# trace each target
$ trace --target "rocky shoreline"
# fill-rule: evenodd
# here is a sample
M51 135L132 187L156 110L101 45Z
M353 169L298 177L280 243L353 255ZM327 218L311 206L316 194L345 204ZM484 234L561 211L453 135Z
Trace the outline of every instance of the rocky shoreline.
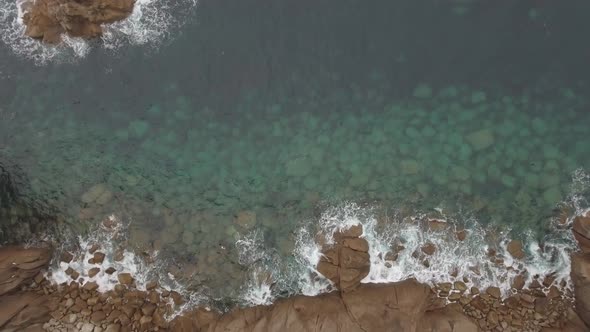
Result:
M587 331L590 323L590 254L590 214L574 218L573 231L581 250L572 254L572 271L573 293L564 285L556 285L552 276L537 276L528 287L524 287L524 281L516 277L510 294L504 294L496 287L481 289L467 286L468 280L437 284L432 287L412 279L386 284L360 284L361 280L369 273L369 245L361 236L363 228L355 226L334 235L334 245L324 245L323 256L317 268L319 272L332 281L338 291L312 297L298 296L279 300L271 305L236 309L224 314L205 307L182 311L185 299L179 293L165 289L156 282L149 282L140 290L130 273L118 273L118 283L113 290L100 293L96 282L81 280L79 271L69 268L66 272L73 281L59 285L50 283L45 272L52 256L49 248L0 247L0 328L4 331L74 331L97 332L147 331L436 331ZM84 272L90 277L103 269L110 274L115 273L114 267L102 266L104 256L98 244L86 249L92 254L89 262L99 266ZM68 264L75 258L73 254L63 253L59 259ZM518 256L518 245L514 244L510 254Z
M37 0L35 1L25 1L21 8L24 13L22 19L26 27L25 34L29 37L51 44L56 44L62 41L62 36L79 37L87 39L99 37L103 34L103 25L120 21L128 17L133 12L135 0L91 0Z

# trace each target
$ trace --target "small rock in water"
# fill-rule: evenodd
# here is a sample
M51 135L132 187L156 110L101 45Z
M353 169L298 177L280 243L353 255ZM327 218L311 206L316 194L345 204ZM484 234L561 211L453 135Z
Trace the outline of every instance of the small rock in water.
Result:
M105 254L101 252L95 252L93 258L94 264L102 264L104 260L105 256Z
M511 256L515 258L516 259L522 259L525 257L525 253L522 249L522 242L519 240L512 240L507 244L507 249Z
M149 281L146 285L146 289L148 290L152 290L156 288L158 284L157 282L152 280L153 281Z
M100 268L96 267L94 268L90 268L92 269L88 270L88 276L91 278L95 276L100 272Z
M134 280L130 273L121 273L119 274L118 275L118 279L120 283L124 285L128 285L132 284Z
M525 282L524 276L521 274L519 274L513 279L512 284L512 288L519 290L523 289Z
M454 289L459 291L462 292L466 291L467 289L467 287L465 283L461 281L455 281L453 285Z
M116 269L112 267L110 267L106 269L105 272L106 273L110 275L112 275L115 271L116 273Z
M63 251L60 257L60 261L62 262L69 263L71 262L73 258L73 254L70 253L66 251Z
M426 254L427 255L432 255L434 254L436 250L436 246L435 245L431 243L427 243L427 244L421 247L422 252Z
M489 287L486 291L487 294L496 299L499 299L501 296L501 292L499 288L497 287Z
M465 239L467 235L467 232L464 230L460 230L456 232L457 239L460 241L466 240Z
M87 290L88 291L93 291L99 288L96 282L86 282L88 283L84 284L83 289Z
M95 243L96 244L94 244L89 248L89 252L90 254L94 254L99 248L99 245Z

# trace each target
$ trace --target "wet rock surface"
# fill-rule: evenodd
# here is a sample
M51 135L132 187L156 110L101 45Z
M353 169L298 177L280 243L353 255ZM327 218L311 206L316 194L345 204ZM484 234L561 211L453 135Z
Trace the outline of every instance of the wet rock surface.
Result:
M324 249L324 254L320 260L317 268L319 272L333 282L338 289L343 292L348 292L353 290L360 285L360 281L368 275L370 267L370 258L368 252L369 247L367 241L359 237L362 233L361 227L354 226L353 228L335 235L336 244L332 246Z
M50 312L55 309L56 301L45 288L40 288L44 279L42 272L47 266L51 257L51 251L46 249L32 248L27 249L13 246L0 248L0 331L22 331L27 328L31 328L46 321L50 318ZM32 283L39 287L36 291L21 288Z
M580 246L581 252L573 253L571 259L571 276L574 286L575 304L576 312L585 323L590 327L590 215L586 213L587 216L575 218L573 225L573 233Z
M25 3L23 21L26 26L25 34L29 37L42 40L43 42L55 44L60 42L63 34L73 37L92 38L101 36L103 32L102 25L122 20L129 16L133 10L134 0L37 0ZM89 201L103 201L108 198L103 187L96 187L89 191L84 197Z

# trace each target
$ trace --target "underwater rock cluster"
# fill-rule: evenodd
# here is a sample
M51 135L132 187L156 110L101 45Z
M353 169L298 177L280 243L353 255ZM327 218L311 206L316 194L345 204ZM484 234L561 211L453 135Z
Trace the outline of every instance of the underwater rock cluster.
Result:
M135 0L36 0L23 3L23 8L25 13L22 18L26 28L25 34L32 38L39 39L44 42L54 44L60 42L63 34L73 37L91 38L100 37L103 31L101 25L111 23L122 20L129 16L133 10Z

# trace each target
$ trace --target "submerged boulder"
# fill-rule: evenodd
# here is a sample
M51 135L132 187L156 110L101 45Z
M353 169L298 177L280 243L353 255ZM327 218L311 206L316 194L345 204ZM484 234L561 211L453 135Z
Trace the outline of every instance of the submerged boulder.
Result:
M36 0L25 2L22 6L24 14L22 18L23 22L26 26L25 34L29 37L42 40L47 43L60 43L62 34L66 34L71 37L93 38L101 36L103 31L101 25L111 23L125 19L132 13L135 1L133 0Z

